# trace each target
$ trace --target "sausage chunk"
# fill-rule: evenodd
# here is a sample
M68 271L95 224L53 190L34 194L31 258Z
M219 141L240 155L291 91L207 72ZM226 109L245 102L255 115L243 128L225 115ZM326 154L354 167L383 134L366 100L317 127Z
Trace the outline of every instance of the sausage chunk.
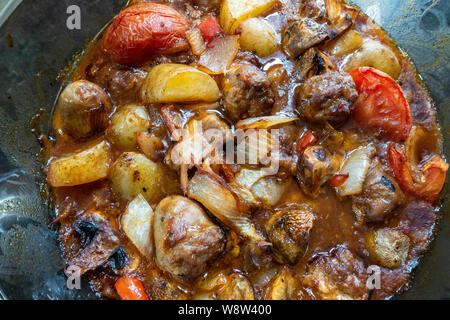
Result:
M87 68L86 72L88 79L98 84L106 89L116 104L121 105L136 102L136 95L146 76L145 72L140 70L125 66L112 62L106 61L104 57L100 58Z
M410 240L408 236L398 230L387 228L371 232L367 238L367 246L369 250L371 260L382 266L390 269L394 269L402 266L406 261L408 255L410 244Z
M157 207L155 213L154 233L156 253L156 261L161 270L169 273L176 278L182 281L191 281L206 271L209 263L216 259L224 249L225 243L225 237L222 230L209 219L203 209L196 203L182 196L170 196L161 201Z
M405 198L400 188L393 178L384 171L378 160L374 160L371 165L363 187L363 193L352 198L353 211L359 224L365 222L381 222L396 208L404 203Z
M363 263L357 258L345 247L339 246L332 249L328 252L317 257L310 263L306 275L303 280L303 286L309 289L314 298L326 300L363 300L368 298L369 290L366 285L367 279L367 274Z
M232 119L236 121L244 118L264 116L270 114L274 103L274 95L271 88L271 84L266 74L255 66L247 63L239 64L229 72L225 76L222 84L223 90L224 107Z
M80 139L87 138L106 129L109 123L109 116L113 110L112 102L109 97L103 89L94 83L84 80L80 80L72 83L64 89L59 98L57 107L61 121L61 129L66 133L76 139Z
M330 178L339 168L339 164L336 158L332 156L328 150L320 146L311 146L306 149L301 156L298 164L297 179L304 193L314 198L319 195L323 187Z
M355 84L352 78L349 74L340 72L330 72L325 74L312 77L303 83L299 88L297 95L297 107L303 119L313 123L323 123L328 122L335 126L341 125L348 119L353 108L353 104L358 97Z
M301 257L305 254L308 244L310 231L313 227L316 216L310 207L306 205L293 204L288 206L276 209L268 221L265 227L268 239L273 244L272 251L276 260L280 263L285 264L285 263L294 264L298 262Z

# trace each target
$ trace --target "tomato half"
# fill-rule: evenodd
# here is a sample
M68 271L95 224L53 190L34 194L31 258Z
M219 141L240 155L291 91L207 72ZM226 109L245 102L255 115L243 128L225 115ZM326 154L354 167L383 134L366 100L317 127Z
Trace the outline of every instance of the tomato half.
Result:
M353 115L354 119L364 128L377 132L382 136L397 142L405 141L408 137L412 128L412 124L410 108L402 89L390 76L385 73L370 67L362 67L349 72L356 84L359 97L355 104L355 109Z
M446 180L446 173L449 167L449 166L441 157L437 156L432 157L429 161L424 164L421 169L421 177L419 182L414 181L407 165L407 157L400 149L390 145L388 149L388 157L389 163L394 173L395 178L402 190L419 198L432 203L437 200Z
M188 28L188 24L185 18L175 10L165 5L153 3L143 3L131 6L122 11L114 20L112 24L108 29L103 40L103 46L107 53L118 63L128 65L137 65L142 63L149 59L153 54L172 53L187 49L187 42L185 39L185 35Z

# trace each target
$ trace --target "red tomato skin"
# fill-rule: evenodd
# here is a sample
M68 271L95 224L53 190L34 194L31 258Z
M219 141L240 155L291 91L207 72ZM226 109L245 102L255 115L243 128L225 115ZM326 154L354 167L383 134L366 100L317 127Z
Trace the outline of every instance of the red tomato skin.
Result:
M385 73L370 67L362 67L349 72L355 82L359 96L358 100L356 101L353 116L357 123L364 128L372 131L379 132L381 136L392 140L396 142L404 142L408 137L412 128L412 122L410 108L402 89L390 76Z
M149 300L149 298L145 291L144 287L141 281L134 277L122 277L116 281L115 286L117 292L122 300Z
M439 195L443 188L446 178L446 173L449 167L447 163L439 156L435 156L423 166L422 171L423 181L420 183L415 182L412 177L407 164L407 157L402 151L392 145L388 146L388 158L389 164L393 171L396 180L403 191L428 202L433 203L439 199Z
M126 8L116 17L111 25L106 32L103 42L103 49L118 63L126 65L138 65L148 60L151 55L176 52L182 50L187 44L185 37L186 32L188 29L188 24L185 18L175 10L167 6L154 3L142 3Z
M308 147L314 145L315 142L317 142L317 139L312 132L308 130L299 140L298 143L297 151L298 155L302 154Z
M332 177L329 181L329 184L333 187L339 187L345 183L348 179L349 178L349 174L339 174L341 175L336 175Z
M200 31L203 37L204 41L208 44L214 40L218 35L222 34L222 30L220 25L215 17L211 16L211 17L207 19L198 25L197 27Z

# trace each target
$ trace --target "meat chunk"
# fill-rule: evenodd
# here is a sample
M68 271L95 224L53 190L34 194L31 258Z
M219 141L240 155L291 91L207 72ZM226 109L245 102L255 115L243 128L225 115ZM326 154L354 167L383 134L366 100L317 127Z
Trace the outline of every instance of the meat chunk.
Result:
M328 252L317 257L310 263L306 275L303 280L303 284L310 292L313 298L327 300L363 300L368 298L369 290L366 285L367 279L367 274L363 262L354 255L351 251L344 247L340 246L332 249Z
M365 222L381 222L396 208L404 203L405 198L400 188L394 179L384 171L378 160L373 160L365 181L362 194L353 197L352 201L353 209L358 224Z
M218 257L224 249L225 243L225 237L222 230L218 226L211 222L202 208L196 203L186 198L179 196L170 196L161 201L157 207L155 213L154 231L156 255L156 261L160 269L169 273L176 278L182 281L191 281L206 271L209 263Z
M283 46L288 55L292 57L297 57L310 48L316 46L325 40L332 40L351 27L353 21L341 2L337 0L307 0L301 2L299 10L301 18L292 22L287 28L283 37Z
M299 60L295 67L295 71L294 71L299 82L303 82L308 79L314 76L322 74L327 72L331 72L336 70L335 66L325 54L315 48L311 48L305 52Z
M316 216L310 207L306 205L292 204L291 205L275 209L272 215L265 226L268 240L273 244L272 251L276 260L280 263L284 264L288 263L293 264L297 263L301 257L305 254L308 244L310 231L313 227Z
M314 123L322 123L329 122L335 126L341 125L348 119L353 108L353 104L358 97L355 84L352 78L349 74L340 72L330 72L325 74L312 77L301 85L297 93L297 107L302 117L307 121Z
M115 103L121 105L136 102L136 96L146 76L145 72L140 70L128 67L112 62L105 61L104 58L100 58L88 67L86 73L89 80L96 83L108 91Z
M310 48L319 44L325 40L328 36L325 24L318 23L312 19L306 18L293 21L287 28L283 35L283 41L282 45L286 53L291 57L297 57L303 53Z
M325 4L325 0L302 0L300 6L299 11L301 16L317 20L317 21L321 21L326 18L327 13L327 9Z
M82 139L87 138L106 129L109 123L108 117L113 112L113 106L110 98L102 88L91 82L84 80L80 80L72 83L65 88L58 99L57 111L60 117L61 129L75 139Z
M369 250L371 260L376 263L384 267L391 269L399 268L405 263L408 256L410 241L409 237L400 231L389 228L384 228L370 233L367 238L367 246Z
M433 237L434 232L439 215L433 206L425 202L411 202L402 211L400 215L400 222L397 229L408 235L411 241L411 254L417 257L424 253Z
M298 163L297 180L304 193L314 198L318 196L326 182L336 173L339 168L339 163L336 158L332 156L328 150L320 146L311 146L306 149L301 156Z
M236 65L230 72L226 73L222 84L223 90L224 107L232 119L236 121L244 118L264 116L270 114L274 103L274 96L269 79L265 73L252 64L244 63Z
M116 252L119 247L118 229L113 228L105 215L101 211L92 210L79 217L75 223L75 230L82 238L83 246L84 248L76 255L68 261L67 265L70 267L77 267L82 275L83 274L90 270L94 270L108 261L109 258Z

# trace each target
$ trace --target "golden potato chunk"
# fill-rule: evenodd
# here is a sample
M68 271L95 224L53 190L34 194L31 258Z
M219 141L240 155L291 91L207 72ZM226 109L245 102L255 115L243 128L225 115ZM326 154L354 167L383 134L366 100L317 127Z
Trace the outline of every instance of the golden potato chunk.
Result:
M230 34L234 34L236 30L239 26L241 22L247 19L255 17L270 9L276 2L275 0L224 0L222 6L219 18L219 22L226 33Z
M261 19L257 18L252 18L242 22L241 27L241 33L240 42L242 49L247 51L254 52L261 57L265 57L269 56L275 52L279 48L279 43L276 32L268 23Z
M144 103L174 103L203 102L216 102L220 97L220 92L217 84L213 78L207 74L199 70L189 66L178 64L161 64L151 69L146 79L143 84L140 92L141 98Z
M103 141L90 148L69 156L60 158L51 162L48 171L47 179L50 186L55 187L64 187L75 186L93 182L106 178L109 172L111 155L110 147L107 142Z

